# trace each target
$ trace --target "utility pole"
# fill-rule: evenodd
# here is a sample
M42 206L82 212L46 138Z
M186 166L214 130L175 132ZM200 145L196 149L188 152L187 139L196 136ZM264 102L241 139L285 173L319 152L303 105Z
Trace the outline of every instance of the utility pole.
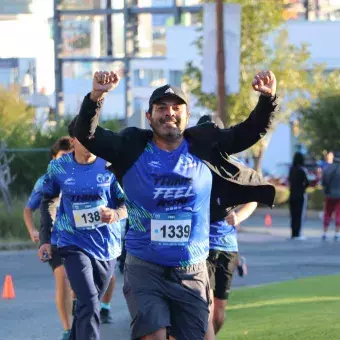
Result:
M216 12L217 34L217 55L216 53L217 59L216 63L217 81L217 93L218 101L217 112L226 128L228 125L226 102L226 96L225 73L225 62L224 39L224 33L223 10L223 0L216 0Z
M62 40L61 23L60 6L61 0L54 0L54 23L53 27L54 33L53 32L54 40L54 44L55 76L55 116L57 121L63 118L64 112L64 102L63 87L62 62L60 58L60 54L62 53Z
M109 13L106 17L107 35L107 56L113 56L112 31L112 15L110 14ZM107 0L106 7L107 9L111 9L112 7L112 0Z

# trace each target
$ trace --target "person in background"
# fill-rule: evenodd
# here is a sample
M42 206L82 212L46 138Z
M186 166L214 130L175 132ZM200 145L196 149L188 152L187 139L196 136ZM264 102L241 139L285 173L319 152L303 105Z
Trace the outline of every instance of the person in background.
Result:
M323 173L322 184L324 189L325 197L324 212L323 223L323 227L324 231L322 237L323 240L326 240L327 236L327 232L332 218L333 213L335 213L335 234L334 239L337 241L340 237L339 231L340 233L340 152L336 152L334 157L334 161L327 167Z
M297 152L294 156L292 165L290 169L289 176L289 186L290 188L289 205L291 220L291 238L303 240L304 238L301 234L301 228L303 219L305 214L307 203L307 197L306 190L309 185L309 182L307 176L307 172L304 166L304 157L301 152Z
M64 331L60 340L68 340L71 327L72 313L72 294L63 263L63 261L56 248L56 240L55 233L53 232L54 245L52 248L52 255L48 262L52 269L54 275L56 287L56 292L55 299L58 312ZM24 220L32 241L37 243L40 241L39 232L35 226L33 216L34 212L39 208L43 194L43 186L45 175L42 175L37 181L34 187L24 210ZM58 159L64 155L64 154L72 152L74 147L72 138L65 136L58 139L51 148L51 153L52 159Z

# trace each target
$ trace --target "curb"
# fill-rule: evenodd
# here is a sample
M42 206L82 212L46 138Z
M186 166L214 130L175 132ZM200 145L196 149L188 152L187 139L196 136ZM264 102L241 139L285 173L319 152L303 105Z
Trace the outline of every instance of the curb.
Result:
M274 207L273 209L260 207L254 211L253 216L264 216L267 214L269 214L273 216L282 217L289 217L289 209L287 208L276 208ZM321 211L315 210L307 210L306 214L307 218L315 219L319 219L320 213L322 213Z

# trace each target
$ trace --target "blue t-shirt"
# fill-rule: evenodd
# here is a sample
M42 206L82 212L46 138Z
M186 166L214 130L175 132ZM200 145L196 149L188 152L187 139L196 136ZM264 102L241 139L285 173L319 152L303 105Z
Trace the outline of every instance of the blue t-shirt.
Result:
M40 177L39 177L35 184L33 189L28 200L26 204L26 207L34 211L38 209L40 205L42 199L43 193L42 193L44 178L45 175L44 175Z
M43 195L43 185L45 178L46 175L44 175L40 177L39 178L36 182L29 198L27 202L26 207L30 208L33 212L39 208ZM56 230L54 227L51 232L51 242L52 246L57 244L57 235Z
M106 163L103 159L97 158L92 164L80 164L76 162L72 153L63 156L56 160L52 160L49 165L43 188L44 193L52 197L56 197L61 193L61 199L54 226L58 235L57 246L62 247L74 245L82 249L91 256L99 260L110 260L119 256L121 252L121 234L120 221L112 224L107 224L100 222L100 207L103 206L111 208L117 208L118 201L123 199L124 194L116 179L112 173L105 168Z
M233 226L228 224L225 220L215 222L211 223L210 230L210 249L232 252L238 252L237 229Z
M185 266L203 261L207 258L209 250L209 244L210 196L212 184L212 176L210 170L200 159L189 153L187 141L184 140L176 150L169 152L159 149L153 142L149 142L141 156L127 172L123 178L123 182L129 219L129 230L126 236L126 248L129 253L146 261L166 266Z

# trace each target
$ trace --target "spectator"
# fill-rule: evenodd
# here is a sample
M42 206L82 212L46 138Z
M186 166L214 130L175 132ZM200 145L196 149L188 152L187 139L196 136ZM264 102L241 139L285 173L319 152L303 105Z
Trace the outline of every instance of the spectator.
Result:
M327 237L327 233L332 217L333 213L335 212L335 240L338 240L340 236L339 232L340 230L340 169L340 152L336 152L334 156L334 161L327 167L323 173L322 179L322 183L324 190L325 196L324 213L323 224L324 232L322 238L325 241Z
M301 152L297 152L294 156L292 165L290 169L289 176L290 195L289 200L289 204L291 220L291 232L292 230L291 239L304 239L301 235L301 228L302 222L304 217L307 204L307 199L306 188L308 187L309 183L307 176L307 172L304 166L304 157Z

